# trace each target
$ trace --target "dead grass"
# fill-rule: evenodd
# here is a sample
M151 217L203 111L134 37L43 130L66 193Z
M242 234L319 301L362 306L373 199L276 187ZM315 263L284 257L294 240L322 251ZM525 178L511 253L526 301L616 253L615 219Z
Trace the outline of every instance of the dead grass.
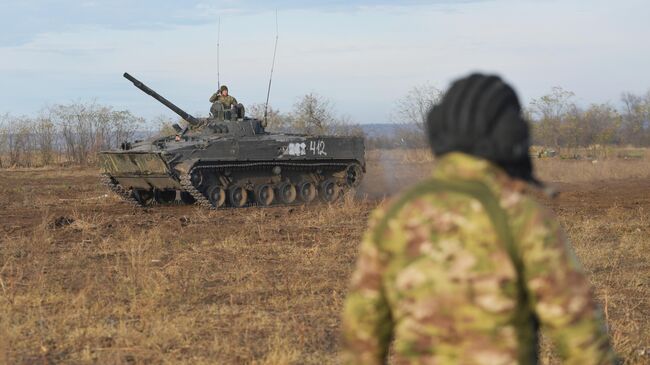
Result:
M73 223L54 229L50 224L61 212L42 212L37 222L27 229L4 235L0 249L0 276L3 288L0 298L0 362L11 363L132 363L253 363L264 364L333 362L337 341L338 316L327 312L341 305L358 238L363 228L354 222L364 220L370 204L348 200L341 205L214 212L185 207L171 208L149 213L125 207L111 208L117 202L111 199L95 205L79 206L74 202L64 210Z
M133 209L111 197L101 198L105 192L97 183L96 170L42 170L0 173L0 363L14 364L51 363L145 364L150 363L196 364L336 364L340 311L357 249L369 213L380 201L348 199L340 204L210 212L192 207L167 207L148 210ZM650 267L646 253L650 245L650 195L639 180L630 179L614 184L601 181L617 174L582 175L593 165L581 160L572 170L557 161L549 161L542 176L565 176L570 185L561 185L568 193L548 204L558 213L596 290L597 299L605 308L614 346L630 365L649 360L640 352L650 349ZM370 154L366 188L386 192L429 173L432 163L423 151L407 155L392 154L395 165L379 165L383 158ZM396 171L407 176L394 187L384 184ZM58 227L50 224L62 215L73 220ZM628 170L612 165L612 171L628 171L633 178L643 167ZM599 183L582 183L584 176L599 176Z
M547 181L568 183L575 182L586 182L635 178L643 178L650 177L650 161L645 159L641 160L625 160L621 159L584 161L564 160L553 158L551 159L538 159L534 160L535 168L540 178Z
M542 180L563 183L601 181L606 180L650 177L650 151L643 149L604 147L595 146L588 149L564 149L558 152L563 154L552 158L533 158L534 167L537 174ZM410 178L421 178L427 175L435 164L435 159L429 149L395 149L393 150L372 150L367 153L367 160L374 170L369 173L396 177L403 174ZM561 158L561 156L576 156L580 159ZM532 151L539 148L535 146ZM402 187L403 183L396 186Z
M585 210L581 204L566 208L569 204L558 203L556 207L561 221L573 244L574 249L595 289L595 295L604 311L607 324L613 344L618 353L626 360L626 364L644 364L650 362L650 263L647 258L647 252L650 245L650 211L647 206L650 201L650 194L645 194L645 205L634 207L634 205L620 206L615 203L601 211ZM546 346L543 352L548 364L560 364L553 360L549 350Z

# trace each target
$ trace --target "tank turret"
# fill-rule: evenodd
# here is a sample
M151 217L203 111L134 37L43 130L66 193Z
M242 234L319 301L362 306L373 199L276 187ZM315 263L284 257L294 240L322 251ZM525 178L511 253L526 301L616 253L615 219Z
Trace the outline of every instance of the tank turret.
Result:
M179 131L180 136L185 135L189 130L196 129L200 129L200 127L207 127L200 130L207 132L222 133L227 133L232 132L239 135L248 134L264 134L264 130L263 123L257 119L245 118L238 119L236 113L231 113L230 110L218 109L216 113L208 118L196 118L183 110L162 96L128 73L124 73L123 76L134 84L138 88L164 105L188 123L188 127Z

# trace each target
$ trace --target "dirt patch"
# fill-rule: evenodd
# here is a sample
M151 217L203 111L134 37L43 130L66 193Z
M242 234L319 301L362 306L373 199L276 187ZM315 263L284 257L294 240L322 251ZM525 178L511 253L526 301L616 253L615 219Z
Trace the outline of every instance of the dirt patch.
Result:
M1 172L0 190L0 363L192 363L327 364L336 362L340 310L368 216L382 198L428 174L433 162L414 155L391 165L370 167L361 195L371 196L332 205L209 211L190 206L171 206L142 210L123 203L100 187L97 171L80 169L43 171ZM615 348L633 364L647 360L639 354L650 346L650 267L646 256L650 243L650 190L647 179L636 178L557 183L561 195L555 200L542 200L558 214L596 290L597 299L605 309Z
M584 183L551 183L559 193L555 199L549 199L538 193L538 198L557 212L569 212L586 216L599 216L607 213L607 209L618 208L625 210L635 210L650 207L650 178L630 178L632 179L613 180L605 181L601 180Z

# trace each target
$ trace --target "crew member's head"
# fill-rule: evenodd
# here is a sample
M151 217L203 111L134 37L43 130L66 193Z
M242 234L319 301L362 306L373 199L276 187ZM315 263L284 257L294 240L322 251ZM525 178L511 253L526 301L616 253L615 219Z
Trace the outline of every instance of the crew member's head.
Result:
M431 109L427 118L427 135L434 154L439 156L454 151L461 152L489 160L501 167L512 177L539 184L534 177L529 152L529 128L521 113L521 107L517 96L513 88L498 77L492 75L472 74L453 83L440 102Z
M228 94L228 87L226 85L222 85L219 90L221 95L223 96L227 96Z

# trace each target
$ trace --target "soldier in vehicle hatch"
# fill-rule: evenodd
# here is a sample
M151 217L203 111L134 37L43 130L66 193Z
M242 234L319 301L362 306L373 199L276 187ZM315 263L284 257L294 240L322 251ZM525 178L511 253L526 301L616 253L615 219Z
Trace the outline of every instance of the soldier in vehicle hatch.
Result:
M226 85L222 85L219 90L210 97L209 101L213 103L218 101L226 108L230 108L234 105L237 105L237 99L232 96L228 94L228 88Z
M344 364L385 364L391 339L396 364L538 364L538 327L551 338L564 364L612 364L615 360L598 306L594 300L591 286L583 274L556 218L529 195L529 186L543 186L534 176L529 153L529 130L514 90L498 77L475 74L454 83L439 104L428 113L427 136L437 160L432 176L401 195L392 204L375 210L363 240L343 312L343 342L342 359Z
M230 95L229 94L227 85L222 85L219 90L210 97L209 101L213 104L211 108L211 112L214 116L218 116L219 113L223 111L232 111L236 115L238 119L244 117L244 109L243 105L237 102L236 98Z

